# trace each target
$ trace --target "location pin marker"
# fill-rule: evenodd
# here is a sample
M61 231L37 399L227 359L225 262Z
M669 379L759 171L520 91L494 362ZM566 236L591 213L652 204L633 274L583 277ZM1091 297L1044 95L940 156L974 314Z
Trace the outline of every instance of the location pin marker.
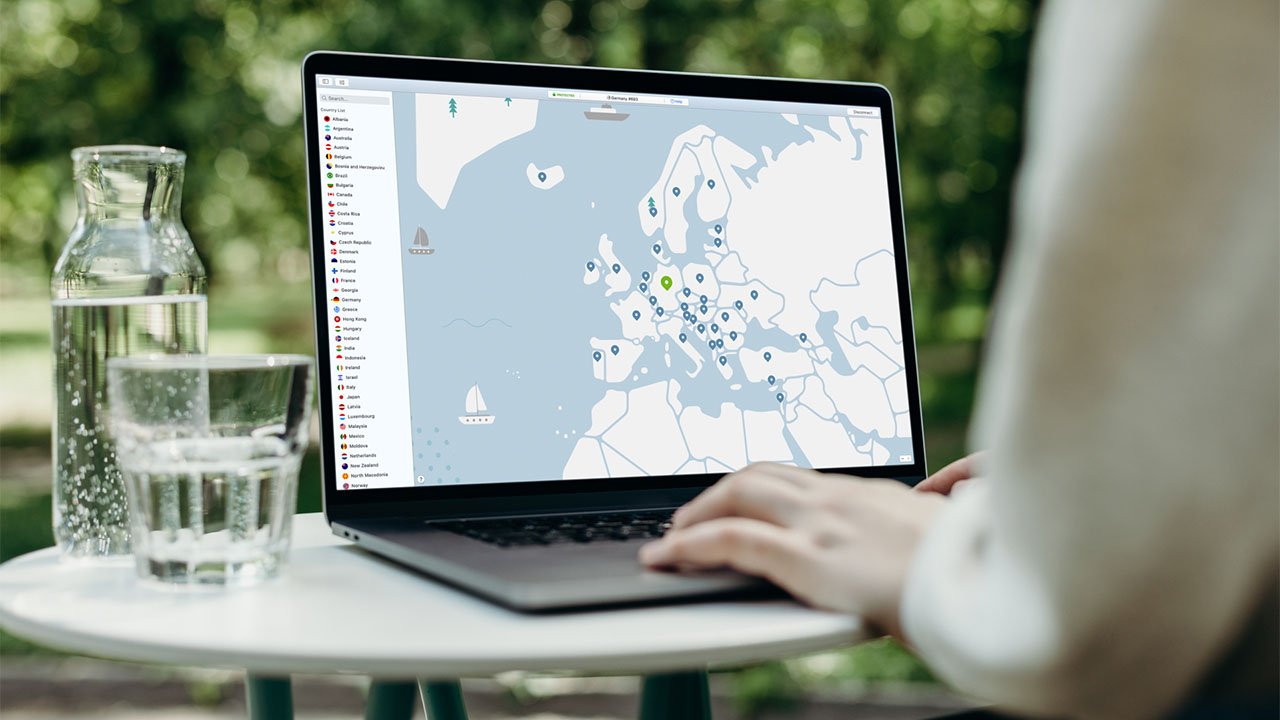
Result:
M731 331L730 334L730 339L732 340L736 340L738 335L739 334L735 331Z
M664 315L664 308L660 307L656 307L656 314L660 317Z
M540 182L545 182L547 177L546 173L541 171L540 171L537 176Z
M757 290L752 290L750 293L751 298L754 300L758 299L759 294Z
M704 282L704 276L701 272L695 275L695 277L696 281L700 283Z
M589 261L586 263L586 267L588 271L594 271L595 269L595 264L593 261Z
M661 279L660 282L664 290L670 290L673 284L672 277L664 275Z
M593 352L593 359L596 361L600 361L602 357L602 353L600 351L597 351Z
M782 402L784 401L785 397L784 393L779 392L781 393L777 393L776 397L777 401L781 403Z
M661 250L661 248L660 244L655 243L652 247L654 253L656 254L660 254Z
M725 312L722 312L721 316L723 321L728 321L729 317L729 313Z
M679 333L679 338L680 342L686 342L688 336L684 333Z
M615 262L612 266L612 270L615 274L616 273L620 272L621 268L620 264L616 263Z
M649 214L653 217L657 217L655 216L659 213L658 212L656 207L650 207L649 210Z
M648 300L651 306L656 305L657 301L657 300L656 296L649 296Z
M710 349L714 349L716 346L716 344L714 340L709 340L708 343Z
M720 247L722 243L722 239L718 237L714 239L714 244L716 247Z
M717 224L713 227L716 233L721 233L723 229L721 224Z
M649 272L647 271L643 271L642 274L642 278L645 282L649 280L651 276Z
M619 346L615 344L611 346L610 350L611 352L614 356L618 355L618 354L620 350Z
M714 189L716 184L714 179L709 179L707 183L708 184L708 188L713 189Z
M723 356L720 356L719 361L722 366L726 365L727 361L727 357Z
M803 332L799 334L799 338L802 343L808 342L807 341L807 333Z
M771 375L769 375L767 379L769 384L772 385L774 384L776 380L775 376Z
M691 294L691 290L687 287L682 290L684 296L689 297Z
M741 310L743 307L743 303L741 300L737 300L736 302L735 300L735 308Z
M766 362L771 361L772 356L772 352L767 351L763 353L763 356Z
M677 197L681 195L681 191L679 187L674 187L673 190L673 195Z
M633 319L638 320L640 319L641 315L640 311L639 310L635 310L632 314Z

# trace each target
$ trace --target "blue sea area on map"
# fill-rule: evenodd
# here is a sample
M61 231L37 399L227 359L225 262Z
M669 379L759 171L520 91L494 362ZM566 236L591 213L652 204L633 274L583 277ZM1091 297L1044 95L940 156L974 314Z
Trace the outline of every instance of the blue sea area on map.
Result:
M591 425L591 410L608 389L624 390L666 379L680 381L680 401L716 416L723 401L743 409L777 410L773 389L744 381L739 373L727 381L708 367L695 379L687 376L695 367L676 347L670 347L671 367L664 362L664 348L673 340L647 341L630 380L609 385L593 377L591 338L621 338L619 323L609 306L623 294L605 297L605 283L583 284L586 262L599 258L599 235L607 233L620 260L638 284L642 270L653 270L652 239L642 233L636 207L660 175L675 137L702 123L760 159L762 145L776 153L790 144L811 141L808 131L775 113L627 106L630 117L621 123L587 120L584 103L540 101L536 128L483 154L463 167L445 210L438 208L416 181L415 96L396 92L394 108L402 247L408 249L418 226L427 231L433 254L403 256L415 472L435 484L559 479L575 443ZM725 225L723 236L731 249L733 230L722 218L707 224L688 211L690 249L675 262L705 262L697 238L717 221ZM463 427L464 400L471 385L478 384L494 423ZM796 348L794 337L755 325L744 334L750 347ZM525 173L530 162L539 168L563 167L564 180L550 191L533 187ZM891 453L911 453L910 439L883 438ZM825 117L800 119L825 128ZM465 106L455 120L466 122Z

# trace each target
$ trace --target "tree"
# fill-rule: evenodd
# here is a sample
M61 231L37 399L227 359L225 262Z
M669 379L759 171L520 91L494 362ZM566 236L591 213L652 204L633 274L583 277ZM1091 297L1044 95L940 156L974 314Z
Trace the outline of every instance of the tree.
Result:
M452 98L448 101L448 110L451 116L452 117L456 117L457 111L457 104L456 99Z

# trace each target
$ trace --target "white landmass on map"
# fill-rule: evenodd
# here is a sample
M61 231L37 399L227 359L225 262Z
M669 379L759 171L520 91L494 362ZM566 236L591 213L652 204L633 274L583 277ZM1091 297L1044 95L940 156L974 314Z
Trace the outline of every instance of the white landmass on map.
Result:
M415 97L416 156L416 176L419 186L436 205L443 209L447 206L461 171L468 163L504 142L534 129L537 121L538 101L531 99L513 99L508 102L504 98L421 93ZM450 114L450 101L455 103L456 113Z
M623 339L603 339L592 337L588 343L593 351L593 374L596 379L609 383L623 382L631 373L635 363L643 352L643 347ZM600 352L600 360L595 359L594 352Z
M726 219L732 232L728 242L754 277L789 301L774 320L786 333L814 332L819 311L803 299L823 281L851 283L857 261L881 249L892 252L892 233L855 231L859 228L890 228L888 195L884 185L883 145L864 137L861 160L852 160L858 146L851 134L838 138L826 132L813 132L811 141L787 145L771 160L768 148L762 150L767 163L759 169L753 186L733 172L725 176L733 200ZM723 164L727 159L717 148L717 155ZM889 302L896 301L896 293L890 293Z
M729 206L730 199L727 187L723 180L722 172L714 155L713 147L714 139L705 139L691 148L697 160L701 177L701 183L697 190L696 199L697 217L705 223L724 217Z
M605 272L606 296L626 291L631 286L631 277L625 266L622 265L613 248L613 243L606 234L602 234L599 239L597 248L604 261L601 269Z
M666 203L668 198L672 197L668 188L668 181L685 147L696 145L704 138L716 136L713 130L704 125L699 125L675 137L671 145L671 148L655 183L639 200L637 207L641 228L646 237L651 237L666 224L669 216ZM650 213L649 198L654 200L654 213Z
M640 341L648 339L657 340L659 336L655 321L655 315L653 309L648 302L645 295L636 291L611 304L610 309L618 318L622 331L623 336L629 340Z
M701 460L712 459L732 469L741 468L747 464L745 436L741 410L727 402L720 405L718 417L712 417L696 406L687 408L680 414L680 425L693 458Z
M837 422L825 420L819 417L806 407L799 407L796 412L796 419L788 424L788 429L798 446L810 463L818 467L849 467L869 464L870 456L857 450L845 428Z
M794 462L794 456L784 437L784 423L780 414L772 411L744 411L743 416L748 462Z
M528 180L533 187L543 190L548 190L553 188L562 182L565 176L562 167L557 165L546 168L538 168L531 162L526 169L526 173ZM539 176L541 172L545 177L544 178Z
M583 283L586 285L591 285L595 283L600 279L602 270L599 259L593 258L590 262L590 266L584 265L584 270Z
M690 458L675 412L667 400L668 380L632 389L628 394L628 409L625 415L603 435L604 442L630 463L642 469L645 474L669 474L674 472Z
M821 279L811 297L812 303L817 310L837 312L836 329L848 338L854 337L853 325L858 318L865 317L869 325L886 330L893 344L901 344L902 338L897 292L895 261L889 250L875 252L854 265L853 283L840 285L828 279ZM881 346L873 339L867 338L874 346ZM879 347L889 353L890 348Z
M767 346L759 349L743 349L739 354L740 361L748 380L754 382L764 381L769 376L773 376L779 380L812 374L814 370L812 359L803 351L784 351ZM769 358L764 358L767 353Z
M688 199L696 190L699 165L694 153L688 147L682 147L680 151L674 168L663 190L665 222L663 226L663 237L667 247L672 254L683 254L686 250L688 225L685 216L685 205ZM709 144L709 140L703 140L703 144Z
M833 399L836 407L852 426L864 432L875 432L886 438L895 436L895 425L894 414L886 389L886 384L865 368L859 368L849 375L839 373L827 363L816 366L817 375L822 381L829 397Z

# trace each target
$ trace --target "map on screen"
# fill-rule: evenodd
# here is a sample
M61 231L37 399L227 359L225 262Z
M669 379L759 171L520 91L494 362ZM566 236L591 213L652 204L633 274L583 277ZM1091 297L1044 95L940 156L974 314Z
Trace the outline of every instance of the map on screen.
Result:
M740 109L685 107L441 93L393 93L393 106L402 275L384 280L403 283L415 476L425 485L726 472L760 460L812 467L850 467L912 463L912 442L884 142L880 118L762 112L743 100Z

